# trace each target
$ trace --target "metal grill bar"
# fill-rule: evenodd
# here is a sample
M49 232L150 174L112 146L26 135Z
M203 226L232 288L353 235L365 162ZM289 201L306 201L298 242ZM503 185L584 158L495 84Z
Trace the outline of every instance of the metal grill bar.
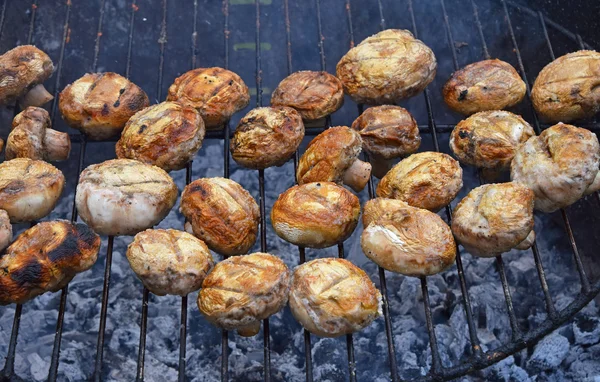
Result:
M96 381L100 381L102 378L101 374L102 370L103 350L105 335L105 331L107 316L109 289L111 273L112 256L114 241L114 236L110 236L109 235L105 262L106 262L105 268L103 292L98 336L96 352L94 377L92 378Z

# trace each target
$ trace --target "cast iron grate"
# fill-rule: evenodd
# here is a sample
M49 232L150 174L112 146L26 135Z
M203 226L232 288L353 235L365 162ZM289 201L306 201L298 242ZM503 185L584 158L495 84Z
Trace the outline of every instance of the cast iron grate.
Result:
M549 290L539 251L535 244L531 249L546 305L547 319L539 326L524 333L519 327L503 262L500 255L495 260L503 290L512 333L512 340L495 349L483 351L478 336L461 256L457 256L456 263L463 305L469 331L471 357L449 368L442 365L432 317L427 277L420 280L432 358L429 373L417 380L448 380L493 364L536 342L572 317L600 292L600 280L592 283L586 274L567 214L563 209L561 213L570 243L582 290L568 306L560 310L556 309ZM578 35L570 32L547 18L543 14L505 0L499 0L508 27L503 32L509 36L518 64L517 68L527 84L527 95L530 96L530 83L527 78L523 61L511 20L510 8L518 9L540 25L551 59L556 58L548 30L550 28L577 43L580 49L590 48ZM102 379L102 373L114 238L108 236L106 252L101 311L92 379L98 381ZM64 6L62 41L55 75L54 100L51 106L51 118L55 122L58 92L64 85L61 81L66 48L70 35L72 18L76 17L71 0L67 0ZM390 374L392 381L400 381L394 346L385 272L379 267L379 283L384 301L384 318ZM61 343L68 292L68 285L61 292L48 380L57 381ZM271 1L255 0L254 4L255 18L256 84L256 106L263 106L263 80L261 48L261 7ZM162 100L167 26L168 0L162 0L156 11L161 13L158 44L157 100ZM14 370L17 343L22 313L22 305L16 305L5 368L0 372L0 380L17 380ZM422 133L430 134L436 151L440 151L439 134L448 134L454 126L435 122L431 92L426 89L423 95L428 119L428 124L419 126ZM148 315L149 292L145 287L143 293L136 381L143 381ZM179 381L186 380L187 297L181 297L179 350ZM287 75L293 71L292 53L294 49L290 29L291 22L302 22L290 19L289 0L283 0L283 14L277 16L285 19L286 53ZM98 22L91 65L92 72L97 70L103 33L107 0L99 0ZM268 251L265 210L265 175L263 170L258 170L258 178L261 216L260 245L261 251ZM317 29L314 33L319 50L321 70L326 70L326 46L324 37L321 0L315 0ZM125 76L130 77L136 17L138 4L133 0L130 8ZM228 122L222 131L208 133L206 139L220 139L224 141L223 176L230 177L229 139L232 132ZM483 55L480 59L491 58L475 0L465 5L465 14L472 16L480 38ZM198 34L198 0L193 0L193 26L190 69L199 66L198 45L204 38ZM229 8L233 1L224 0L222 5L223 23L224 67L229 68L230 34ZM451 50L454 69L459 67L451 25L444 0L433 0L430 5L442 7L447 42ZM265 381L271 381L270 339L269 320L263 322L263 376ZM72 135L72 141L79 144L79 153L72 158L77 161L77 175L81 172L85 163L87 146L97 142L88 142L83 135ZM227 331L222 331L221 380L229 380L229 337ZM307 381L313 381L313 365L311 353L311 335L304 329L305 372ZM348 372L350 381L356 381L357 377L352 334L346 336ZM364 12L363 8L353 9L349 0L344 0L347 20L348 48L356 44L351 12ZM38 0L34 0L31 6L27 43L34 43ZM405 10L410 16L410 29L418 38L419 32L412 0L404 0ZM372 18L371 23L379 23L380 29L386 29L385 11L382 1L377 0L379 21ZM6 11L9 0L5 0L0 11L0 40L7 27ZM331 117L327 119L324 127L307 127L306 135L315 135L331 125ZM532 111L534 127L538 133L545 127ZM192 162L186 167L186 185L192 181ZM304 248L298 247L299 263L304 263L306 256ZM371 178L367 188L369 197L374 198L374 184ZM73 200L71 220L77 221L77 211ZM451 206L447 206L445 210L447 221L451 219ZM338 256L344 257L343 245L338 246ZM357 117L363 110L363 105L357 105ZM585 124L590 130L598 127L594 124ZM298 160L297 152L294 158L294 170ZM595 193L596 202L600 203L600 196Z

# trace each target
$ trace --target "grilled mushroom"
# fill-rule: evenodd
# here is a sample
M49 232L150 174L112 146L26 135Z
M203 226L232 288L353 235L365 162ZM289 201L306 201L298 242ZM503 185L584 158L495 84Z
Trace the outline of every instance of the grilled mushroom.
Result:
M511 179L515 182L522 183L533 191L535 195L535 209L545 212L551 212L574 203L584 195L600 189L600 181L595 180L598 176L600 160L600 146L596 135L588 130L570 125L560 123L545 130L538 136L532 137L517 150L511 165Z
M487 110L498 110L514 106L522 100L526 92L526 85L517 72L509 63L496 59L473 63L453 73L451 77L444 86L443 91L444 100L451 109L461 114L468 115Z
M281 166L295 153L304 136L304 126L299 113L291 107L262 107L251 110L240 122L230 143L232 157L236 162L245 167L255 169L263 169L273 166Z
M120 134L129 118L142 109L149 105L149 99L145 92L126 78L111 72L105 73L89 73L67 86L60 94L58 105L63 118L71 127L82 131L89 138L95 140L102 140L117 136Z
M373 174L381 179L393 166L392 159L409 155L417 151L421 143L421 139L417 123L407 110L399 106L383 105L369 108L353 122L352 128L358 131L362 139L364 150L370 154L369 159L373 166Z
M327 182L344 183L359 193L368 182L371 171L371 165L358 159L362 146L362 139L357 132L345 126L336 126L328 129L314 138L310 143L299 161L296 175L299 184L314 182Z
M534 201L534 193L524 185L512 182L498 184L486 184L473 189L456 207L453 213L452 230L456 238L463 247L473 255L484 257L492 257L521 245L533 231L534 221L533 213Z
M421 41L417 39L407 30L388 29L367 38L342 57L336 68L337 76L341 81L345 91L356 103L379 104L392 104L420 93L435 78L437 63L433 51Z
M401 161L381 179L376 192L378 197L397 199L407 202L410 206L427 209L435 212L451 202L456 196L462 187L462 170L458 162L446 154L435 152L420 152L412 155Z
M382 315L382 296L364 271L345 259L327 258L322 258L307 262L297 267L293 273L289 299L290 309L296 320L300 322L305 329L316 335L324 337L335 337L356 332L363 329L369 325L377 318Z
M0 210L0 251L2 251L11 243L13 234L12 228L12 224L10 222L10 218L8 214L5 210Z
M307 121L317 120L325 117L336 111L343 105L344 97L342 85L338 78L324 71L300 71L291 74L280 82L278 86L273 92L271 99L271 105L276 106L286 106L291 107L298 111L303 119Z
M384 269L410 276L427 276L439 273L451 266L456 258L456 245L449 226L436 214L427 210L410 206L403 201L391 199L377 198L367 202L364 208L363 223L365 228L361 237L361 246L366 256Z
M28 107L14 118L12 125L12 130L8 137L5 157L9 160L16 158L28 158L37 160L54 161L59 161L68 159L71 147L71 142L68 134L51 129L51 120L48 112L44 109L37 107Z
M240 335L248 337L258 334L261 320L265 319L281 310L287 303L290 284L290 276L288 268L283 261L276 257L267 253L256 253L248 255L231 257L217 264L205 279L198 297L198 306L200 311L210 322L219 327L229 330L237 330Z
M0 163L0 209L6 210L12 223L18 223L38 220L49 214L55 206L64 188L65 180L63 173L53 166L43 161L33 160L26 158L18 158Z
M213 258L206 244L201 240L188 233L171 229L149 229L137 234L127 250L126 255L131 267L147 289L157 295L177 295L184 296L200 288L204 279L214 264Z
M53 63L46 53L31 45L21 45L3 54L0 58L0 103L5 104L19 98L19 103L23 109L29 106L40 106L48 102L54 98L43 86L43 82L50 77L54 69Z
M570 53L558 58L543 68L536 79L531 94L532 103L537 112L543 120L554 123L559 122L565 122L592 117L600 111L600 53L593 51L584 50Z
M39 223L18 236L0 259L0 305L15 303L20 304L46 292L56 292L68 284L76 274L89 269L96 261L101 242L100 237L84 224L74 224L65 220L58 220Z
M356 227L360 212L360 204L358 198L352 193L346 189L330 182L318 182L293 187L281 194L273 206L271 212L271 222L276 233L285 240L293 244L314 248L326 248L342 242L350 236Z
M209 248L223 255L237 255L246 254L256 241L260 214L258 205L250 193L237 183L229 179L221 178L201 178L187 185L182 194L180 210L188 221L185 227L187 232L192 233L206 243Z
M194 108L185 106L174 102L164 102L144 109L133 115L126 124L120 139L116 145L116 153L118 158L126 158L138 160L145 163L157 166L166 171L178 170L183 168L196 155L202 144L205 132L204 124L200 115Z
M171 177L163 169L134 160L126 159L114 159L87 167L81 174L76 193L76 206L81 217L96 233L108 235L132 235L158 224L169 212L177 200L177 188Z
M169 101L177 101L185 105L196 108L201 114L207 129L215 129L222 128L223 124L229 120L233 114L247 106L251 97L248 88L242 79L234 72L218 67L198 68L185 73L176 79L169 89L167 99Z

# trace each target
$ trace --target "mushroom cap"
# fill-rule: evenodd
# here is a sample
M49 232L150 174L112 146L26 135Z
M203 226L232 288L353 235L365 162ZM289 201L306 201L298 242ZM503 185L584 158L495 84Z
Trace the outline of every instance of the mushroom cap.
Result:
M146 108L133 115L126 124L120 139L116 145L116 153L118 158L124 158L135 159L145 163L155 165L167 171L182 169L196 155L202 144L205 133L204 122L196 109L173 102L163 102Z
M47 54L34 46L30 45L22 45L12 49L0 56L0 79L2 86L0 86L0 103L5 104L10 102L21 96L36 85L43 83L46 79L50 77L54 69L53 63Z
M526 85L514 67L508 63L497 59L492 59L473 63L453 73L442 89L445 102L452 110L465 115L487 110L500 110L514 106L522 100L526 92Z
M0 209L6 210L12 223L18 223L38 220L49 214L55 206L64 188L65 178L61 171L47 162L25 158L18 158L0 163Z
M298 71L290 75L282 80L274 91L271 98L271 105L276 106L286 106L291 107L298 111L303 119L308 121L315 120L326 117L336 111L343 105L344 97L342 84L337 77L324 71Z
M421 139L417 123L409 112L400 106L388 105L367 108L352 124L352 128L358 131L362 139L363 145L363 149L371 154L376 155L385 159L391 159L408 155L417 151L421 143Z
M10 218L8 214L5 210L0 210L0 251L2 251L11 243L13 235L12 226L10 222Z
M459 163L447 154L435 152L420 152L412 155L402 160L389 171L381 180L377 188L377 196L382 197L402 200L414 207L427 209L434 212L449 204L456 196L462 187L462 170Z
M600 146L596 135L588 130L570 125L560 123L544 130L539 136L532 137L518 148L511 165L511 181L522 183L531 189L535 195L535 209L545 212L551 212L574 203L585 194L588 188L596 186L594 181L598 175L600 160Z
M341 183L345 172L358 158L361 151L362 144L362 140L358 132L345 126L336 126L328 129L316 136L308 145L305 152L299 160L296 174L299 185L312 182L330 182Z
M263 169L273 166L281 166L295 153L304 136L304 126L300 114L293 108L282 106L274 107L261 107L251 110L245 117L240 120L230 144L232 157L236 162L245 167L255 169Z
M296 320L300 322L304 328L316 335L324 337L335 337L356 332L366 327L378 317L382 315L382 297L379 291L364 271L345 259L331 258L321 258L304 263L294 270L289 298L290 308Z
M284 262L277 257L267 253L254 253L247 255L230 257L217 264L205 279L198 297L198 306L200 311L210 322L219 327L229 330L244 328L256 324L281 310L287 304L290 285L290 273Z
M200 68L191 70L176 78L173 84L169 87L167 101L177 101L185 105L196 108L201 114L207 129L218 129L229 120L234 113L246 107L250 99L249 89L241 78L234 72L218 67Z
M96 261L101 242L100 237L84 224L75 224L65 220L40 222L19 235L0 258L0 306L12 303L23 303L48 291L55 292L61 289L69 283L76 274L91 268Z
M360 205L359 200L353 193L342 187L330 182L315 182L295 186L282 193L274 204L271 211L271 222L276 233L285 240L296 245L314 248L325 248L342 242L350 236L356 227L360 213Z
M132 235L152 227L160 222L169 212L176 202L178 191L173 179L161 168L130 159L115 159L91 165L82 172L76 190L76 206L82 220L86 222L96 233L108 235Z
M436 59L432 50L420 40L416 39L409 30L387 29L367 38L349 51L341 58L336 67L337 76L341 81L345 91L356 103L377 104L392 104L420 93L435 77L437 65Z
M486 184L471 190L467 196L459 202L453 213L452 230L456 238L471 254L486 257L492 257L504 252L509 251L524 241L533 229L534 225L533 209L534 205L534 192L524 185L512 182L497 184Z
M223 255L237 255L246 254L254 244L256 240L260 215L259 208L253 197L241 185L230 179L216 177L198 179L186 186L182 194L180 210L187 219L186 230L204 241L210 249Z
M204 279L214 264L213 258L206 244L201 240L186 232L170 229L149 229L137 234L127 250L126 255L132 269L145 286L153 293L159 295L177 295L184 296L201 288Z
M544 121L555 123L560 122L569 122L574 120L588 118L593 116L600 111L600 53L594 51L582 50L561 56L544 67L538 75L532 88L531 99L535 110Z
M510 169L510 164L518 147L536 133L533 129L521 116L505 111L484 111L475 114L460 122L456 125L450 136L450 148L461 163L483 168L498 169Z
M142 109L149 106L149 99L144 91L126 78L116 73L108 72L104 73L88 73L65 88L60 94L58 105L63 118L71 127L82 131L89 139L100 140L111 138L120 134L129 118Z
M361 237L361 244L363 251L367 257L386 270L410 276L427 276L439 273L451 266L456 258L456 246L450 227L436 214L427 210L410 206L406 203L399 200L376 198L365 203L363 220L365 227Z

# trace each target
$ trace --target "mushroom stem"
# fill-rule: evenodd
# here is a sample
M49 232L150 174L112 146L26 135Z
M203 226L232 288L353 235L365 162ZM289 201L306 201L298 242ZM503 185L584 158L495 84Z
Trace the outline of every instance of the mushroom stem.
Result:
M393 161L385 158L379 155L375 155L371 154L369 158L371 164L373 168L372 171L373 175L380 179L384 176L390 171L393 166Z
M372 168L371 164L357 159L346 171L343 178L343 183L351 187L354 191L359 192L363 190L368 181L370 177Z
M46 150L46 161L60 161L68 159L70 153L71 147L71 142L68 134L51 129L47 129L44 139L44 146Z
M260 321L255 321L255 322L249 325L237 328L237 331L240 336L246 337L250 337L254 336L259 333L260 329Z
M19 101L20 106L24 109L30 106L41 106L45 104L54 98L45 88L42 84L38 84L31 89L20 98Z
M524 250L528 249L534 244L536 236L534 230L531 230L531 231L525 240L524 240L516 246L515 245L515 249Z

